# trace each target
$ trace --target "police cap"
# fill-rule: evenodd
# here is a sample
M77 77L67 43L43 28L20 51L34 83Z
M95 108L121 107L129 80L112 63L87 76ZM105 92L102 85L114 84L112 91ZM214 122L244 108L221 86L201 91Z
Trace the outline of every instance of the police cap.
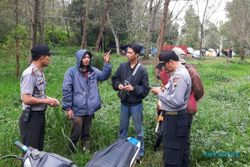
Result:
M161 61L168 62L172 60L173 61L179 61L179 57L178 56L173 50L168 50L170 51L164 51L160 53L159 57L159 61Z
M32 58L37 58L41 56L42 55L49 55L49 57L52 53L52 51L51 53L48 45L35 45L31 50Z

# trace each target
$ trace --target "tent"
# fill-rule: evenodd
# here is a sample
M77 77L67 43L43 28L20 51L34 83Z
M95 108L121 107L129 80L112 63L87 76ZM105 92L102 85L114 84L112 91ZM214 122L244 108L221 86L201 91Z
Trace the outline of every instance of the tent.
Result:
M194 50L193 54L192 55L193 58L200 58L200 50Z
M178 47L174 47L172 50L179 56L181 57L186 55L185 51L182 49Z
M193 54L194 50L193 48L189 47L188 46L187 50L189 54Z
M209 48L206 52L206 56L216 57L217 55L216 51L215 50L210 48L210 50Z
M162 47L162 51L166 51L171 50L176 47L180 48L181 49L185 52L185 56L188 52L187 50L187 46L183 45L177 45L179 46L175 45L165 45Z

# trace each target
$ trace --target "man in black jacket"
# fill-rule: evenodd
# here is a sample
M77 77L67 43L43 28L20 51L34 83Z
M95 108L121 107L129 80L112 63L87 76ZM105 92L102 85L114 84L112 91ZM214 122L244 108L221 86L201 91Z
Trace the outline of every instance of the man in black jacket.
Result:
M135 132L137 133L137 139L141 141L141 149L139 153L139 158L137 161L139 164L144 153L144 135L142 123L143 123L143 114L142 110L143 110L142 100L146 97L149 92L149 86L148 75L146 70L138 61L138 57L141 49L139 45L132 44L128 46L126 54L128 58L128 62L122 63L120 65L112 78L112 83L114 90L119 91L118 96L120 97L121 101L120 124L120 130L119 132L120 138L126 139L128 136L128 132L129 122L130 116L132 116L135 128Z

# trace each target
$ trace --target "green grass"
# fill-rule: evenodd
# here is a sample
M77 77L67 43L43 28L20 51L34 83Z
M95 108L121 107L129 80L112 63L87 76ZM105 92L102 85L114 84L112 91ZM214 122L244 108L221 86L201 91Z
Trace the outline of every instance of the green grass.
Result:
M235 167L250 166L250 144L249 140L250 134L250 61L248 58L245 62L241 62L236 57L228 65L225 58L208 58L205 60L188 60L188 62L194 63L199 71L202 79L205 85L205 95L199 103L199 111L195 116L193 121L191 137L191 155L190 157L192 166L204 167L209 166L230 166ZM70 130L70 123L65 117L63 111L59 108L48 108L46 115L46 125L45 146L44 150L64 156L72 160L79 166L84 166L91 158L94 152L106 147L115 141L118 135L120 103L116 92L112 89L110 79L99 84L100 92L102 100L102 108L95 115L91 131L92 138L91 149L91 153L84 153L79 150L77 154L69 154L67 147L68 137ZM14 58L5 58L6 56L0 55L1 62L5 62L0 65L0 133L0 156L8 154L14 154L21 155L20 151L13 145L14 141L19 139L18 125L18 121L21 111L19 80L15 78L15 66ZM72 47L70 48L55 48L56 55L52 57L52 64L46 69L47 89L47 95L60 99L62 98L61 87L65 71L71 66L75 64L74 53L79 47ZM139 167L153 167L162 166L162 152L153 153L153 147L155 140L154 129L156 125L155 116L156 98L150 93L144 101L144 121L146 152L143 162ZM236 158L208 158L204 156L204 153L209 151L240 152L240 157ZM115 72L120 62L127 60L124 56L111 55L113 68L112 74ZM20 166L19 161L7 160L0 160L0 166ZM147 65L148 72L150 76L150 84L155 85L153 74L153 65ZM28 66L25 59L21 64L21 71ZM130 135L134 136L133 126L131 121L130 128ZM94 57L98 63L97 57L102 53L97 53Z

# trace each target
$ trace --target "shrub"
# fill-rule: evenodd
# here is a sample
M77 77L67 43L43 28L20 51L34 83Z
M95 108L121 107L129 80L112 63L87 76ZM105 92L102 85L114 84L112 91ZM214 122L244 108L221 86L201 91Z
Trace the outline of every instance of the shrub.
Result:
M49 25L51 26L46 26L45 30L46 32L45 40L47 44L54 45L65 46L67 45L72 41L68 41L68 35L66 30L59 26L53 26ZM72 35L71 33L70 35Z

